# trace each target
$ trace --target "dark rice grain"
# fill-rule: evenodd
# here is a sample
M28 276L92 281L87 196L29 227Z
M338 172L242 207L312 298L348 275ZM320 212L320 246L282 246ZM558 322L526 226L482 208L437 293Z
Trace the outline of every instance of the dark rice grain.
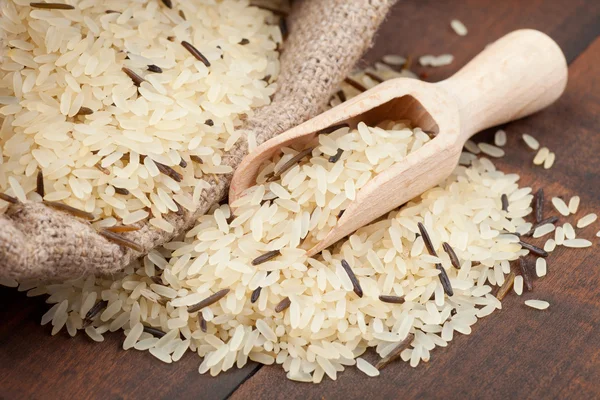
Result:
M455 252L451 246L447 242L443 242L443 247L445 251L448 255L450 259L451 263L456 269L460 269L461 267L459 260Z
M363 291L360 285L360 283L358 279L349 265L346 260L342 259L341 264L347 275L348 275L353 286L353 290L358 297L362 298L363 296Z
M161 68L153 64L152 65L148 65L147 68L148 71L156 73L161 73L164 71Z
M375 367L379 370L383 369L389 364L394 361L398 359L403 351L408 348L414 339L414 333L409 333L406 338L399 343L387 356L378 361Z
M279 302L275 308L275 312L278 313L283 311L290 307L291 303L291 300L288 298L290 297L287 297L285 298Z
M406 301L405 300L403 296L385 295L379 295L379 300L386 303L398 304L402 304Z
M335 163L340 160L341 157L343 153L343 149L339 148L338 149L335 155L329 157L328 161L331 163Z
M251 262L253 266L259 265L272 259L280 255L281 254L280 250L274 250L266 253L262 255L257 257Z
M181 44L186 50L192 54L195 58L203 63L206 67L210 67L211 66L210 62L206 58L198 49L188 42L186 41L182 41Z
M33 2L29 5L34 8L46 9L67 10L71 10L75 9L75 7L71 5L62 3L49 3L37 2Z
M212 295L203 300L196 304L188 307L188 312L191 313L199 311L204 308L213 304L217 302L230 292L230 288L226 288L218 291Z
M129 248L135 251L142 252L143 248L136 243L118 234L108 230L104 229L97 232L108 240L111 241L120 246Z
M36 186L36 191L42 198L45 196L44 179L44 178L42 170L39 170L37 175Z
M82 218L88 220L94 220L95 218L93 214L84 211L70 206L63 203L47 201L43 201L44 204L52 208L67 212L74 216Z
M536 222L538 223L542 221L543 219L544 193L543 189L540 188L536 193L535 198L535 214Z

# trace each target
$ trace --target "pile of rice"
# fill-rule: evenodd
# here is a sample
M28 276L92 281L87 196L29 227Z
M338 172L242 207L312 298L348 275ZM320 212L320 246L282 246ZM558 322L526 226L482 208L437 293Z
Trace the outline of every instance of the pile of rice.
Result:
M160 0L101 1L71 0L72 9L46 9L24 0L13 0L0 3L0 142L0 190L21 200L41 201L41 196L36 191L37 174L41 170L45 183L45 200L61 202L104 219L99 225L131 224L149 218L153 225L168 231L174 229L162 216L181 207L195 211L207 175L230 173L232 168L222 164L222 155L240 139L241 133L237 129L253 109L269 104L279 70L277 46L282 40L280 30L271 12L249 5L248 1L178 2L170 8ZM9 204L0 200L0 212L4 212Z
M469 142L450 178L395 211L361 229L320 254L307 258L304 252L328 232L362 186L380 172L430 141L430 137L408 121L387 121L374 128L361 123L354 129L343 127L321 136L314 149L283 149L283 153L263 166L255 185L232 206L216 205L185 235L157 249L113 277L87 277L60 283L21 282L19 288L32 296L46 294L53 307L42 317L42 324L51 323L53 335L65 328L72 337L81 329L94 341L103 341L105 332L124 330L123 349L146 350L164 363L176 362L189 350L204 358L198 372L216 375L235 366L241 368L250 360L266 364L280 364L292 380L319 383L326 374L331 379L352 364L371 377L397 357L414 367L429 360L433 349L446 346L456 333L469 334L474 323L501 307L501 300L512 287L519 296L531 283L531 271L523 261L528 254L550 252L558 246L584 247L592 244L578 237L569 222L550 230L541 210L536 209L536 225L525 220L532 212L532 188L518 186L519 175L499 172L489 159L475 154L502 157L507 140L505 132L498 132L494 146ZM405 68L398 72L396 68L409 62L398 56L388 56L374 68L351 75L331 101L332 106L383 80L399 76L415 76ZM544 250L527 245L519 236L544 237L553 231L556 235L545 243ZM359 356L372 347L382 359L376 367ZM542 310L550 306L548 302L529 298L525 305ZM545 258L537 258L535 270L539 277L547 273ZM581 218L576 226L584 228L596 221L595 214ZM574 197L566 208L574 215L580 200ZM521 271L511 271L511 262L518 260ZM17 282L0 282L15 287ZM493 295L495 285L502 287Z
M501 301L491 294L493 285L502 285L511 271L510 262L530 252L521 247L519 236L505 232L526 233L533 225L523 220L532 210L531 188L518 188L518 175L499 172L489 160L465 153L462 163L446 181L381 220L364 227L329 250L309 259L303 250L325 233L360 187L385 166L398 161L430 139L418 128L410 129L405 122L387 122L373 129L359 123L358 129L341 128L319 138L319 145L307 156L279 176L272 174L298 152L289 148L262 168L257 185L236 203L235 217L227 205L215 206L186 236L155 251L114 279L90 277L47 286L24 282L20 290L31 289L30 295L49 293L49 303L56 303L43 318L42 324L52 322L54 334L65 327L72 336L81 328L95 341L102 341L104 332L123 329L127 336L122 347L148 351L163 362L175 362L189 349L204 358L198 370L215 375L251 360L267 364L281 364L292 380L320 382L325 374L335 380L338 372L355 363L368 374L377 375L378 371L359 356L372 346L382 358L396 353L413 367L429 359L432 350L451 341L455 333L470 334L473 323L501 307ZM430 254L417 224L422 223L438 256ZM448 242L459 260L457 269L442 243ZM444 291L439 267L447 276L452 291ZM509 200L508 210L502 210L502 195ZM329 160L343 149L336 163Z

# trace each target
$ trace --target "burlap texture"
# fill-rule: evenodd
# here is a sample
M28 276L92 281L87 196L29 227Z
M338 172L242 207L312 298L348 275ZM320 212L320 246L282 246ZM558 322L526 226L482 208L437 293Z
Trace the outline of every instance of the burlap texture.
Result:
M295 2L288 20L290 33L281 56L281 73L278 79L278 89L271 104L257 111L247 122L244 129L255 133L259 144L292 127L316 115L323 110L332 93L370 44L377 29L395 0L306 0ZM179 216L171 214L166 219L177 228L170 234L146 224L138 231L123 235L142 246L144 251L139 253L110 242L100 235L86 222L38 203L30 203L14 206L0 218L0 277L16 279L60 279L78 277L89 273L106 274L120 270L135 258L168 241L192 226L196 218L227 195L227 189L231 176L221 177L218 183L213 181L210 189L204 191L197 211ZM240 140L238 145L224 157L224 163L235 168L246 153L247 146L245 141Z

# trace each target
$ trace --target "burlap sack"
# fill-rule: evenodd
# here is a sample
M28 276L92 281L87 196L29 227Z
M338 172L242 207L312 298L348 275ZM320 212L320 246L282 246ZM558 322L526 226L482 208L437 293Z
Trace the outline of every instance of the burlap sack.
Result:
M336 87L371 43L376 30L395 0L306 0L295 2L288 20L290 34L281 57L281 74L278 80L278 90L272 103L259 110L248 120L244 129L255 133L259 144L321 112ZM12 206L6 214L0 217L0 277L16 279L60 279L78 277L89 273L105 274L118 271L135 258L170 240L193 225L195 219L224 197L231 177L211 182L212 187L204 192L198 210L194 213L186 212L183 216L169 215L166 219L177 228L170 234L146 224L138 231L123 235L142 246L143 252L139 253L110 242L100 235L86 222L38 203L30 203ZM224 163L235 168L246 153L247 143L240 140L238 145L224 157Z

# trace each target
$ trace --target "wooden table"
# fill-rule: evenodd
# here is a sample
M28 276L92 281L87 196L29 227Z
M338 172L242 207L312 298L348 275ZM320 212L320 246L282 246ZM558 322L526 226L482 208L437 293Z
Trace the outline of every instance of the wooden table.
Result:
M526 398L600 398L600 264L595 257L597 246L590 249L567 251L561 247L548 258L548 276L535 282L534 292L519 298L513 294L506 297L502 310L476 324L470 337L458 335L446 348L434 350L430 362L413 369L403 362L389 365L378 379L368 377L351 367L334 382L327 379L319 386L289 382L280 367L261 367L253 363L240 370L234 369L216 378L198 374L199 359L193 354L186 355L180 362L169 365L158 362L148 353L121 350L122 334L111 334L103 344L94 344L83 335L71 339L64 333L51 338L48 327L39 326L40 318L47 308L42 298L31 299L12 289L0 288L0 399L34 398L45 399L117 398L286 399L438 398L501 399ZM570 65L569 83L566 92L558 102L543 112L505 127L509 135L507 156L496 163L503 171L521 173L522 184L545 188L547 197L579 194L583 200L579 215L600 209L600 2L596 0L478 0L452 1L400 0L380 31L374 47L365 57L365 64L389 53L414 55L452 53L456 59L450 66L433 69L416 68L417 72L427 74L427 80L435 81L449 76L491 41L514 29L535 28L548 33L562 46ZM555 166L547 171L532 165L532 152L527 150L518 137L525 132L533 134L558 155ZM542 298L552 303L549 310L541 312L524 307L523 299ZM459 18L470 29L467 37L458 37L448 28L451 18ZM581 236L599 242L594 236L600 225L596 224L582 231ZM476 140L491 140L492 132L479 134Z

